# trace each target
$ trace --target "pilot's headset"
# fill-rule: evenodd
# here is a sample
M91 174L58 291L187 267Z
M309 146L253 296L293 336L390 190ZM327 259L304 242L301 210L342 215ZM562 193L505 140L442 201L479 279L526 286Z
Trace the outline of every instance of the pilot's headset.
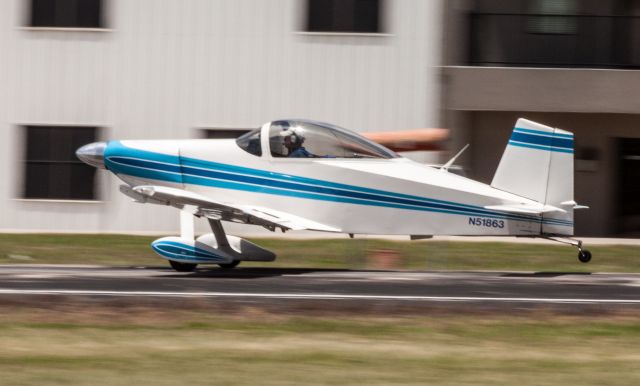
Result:
M298 133L293 129L288 127L287 127L279 134L284 138L289 137L291 143L295 145L301 145L304 141L305 137Z

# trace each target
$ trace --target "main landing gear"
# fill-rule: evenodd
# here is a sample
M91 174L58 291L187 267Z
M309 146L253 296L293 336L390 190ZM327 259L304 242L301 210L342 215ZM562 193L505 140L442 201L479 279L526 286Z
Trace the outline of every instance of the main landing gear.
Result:
M194 272L198 264L194 263L183 263L171 260L169 260L170 265L175 271L180 272ZM234 268L240 264L240 260L235 260L230 263L223 263L217 264L220 268L225 270L229 270Z
M558 242L566 244L572 245L578 248L578 260L583 263L587 263L591 261L592 253L588 250L582 248L582 241L569 238L547 237L547 239Z
M226 270L235 268L236 266L240 264L240 260L234 260L233 262L229 263L222 263L217 265L222 269L226 269Z
M277 257L274 253L256 245L249 241L236 236L226 234L219 218L207 218L212 232L200 236L196 238L194 234L194 215L190 212L182 210L180 220L181 229L180 237L172 236L160 238L152 243L153 250L161 256L169 261L172 268L179 272L193 272L199 264L217 264L221 269L228 270L234 268L243 261L273 261Z
M197 266L197 264L193 263L183 263L171 260L169 260L169 262L171 266L175 271L180 272L191 272L195 270Z

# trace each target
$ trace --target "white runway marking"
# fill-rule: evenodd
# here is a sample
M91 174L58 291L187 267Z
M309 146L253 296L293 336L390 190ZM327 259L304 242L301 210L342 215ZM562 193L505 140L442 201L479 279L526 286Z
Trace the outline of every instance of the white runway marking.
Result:
M640 299L591 299L569 298L541 298L519 297L471 297L449 296L411 296L389 295L325 294L270 293L243 293L221 292L181 292L159 291L111 291L89 290L36 290L0 289L0 295L58 295L81 296L105 296L160 297L174 297L187 298L194 297L227 298L253 298L286 299L329 300L379 300L412 301L457 302L515 302L560 304L565 303L594 304L640 304Z

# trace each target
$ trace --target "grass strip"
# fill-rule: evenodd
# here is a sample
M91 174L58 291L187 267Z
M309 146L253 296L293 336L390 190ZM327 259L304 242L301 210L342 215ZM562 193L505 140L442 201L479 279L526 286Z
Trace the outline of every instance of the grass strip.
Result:
M610 385L636 385L640 380L639 358L640 331L636 317L543 317L536 319L517 317L462 317L348 318L336 319L273 315L257 317L226 317L207 314L182 314L139 316L135 321L117 317L96 321L94 314L85 321L82 314L74 315L73 320L53 324L40 318L56 319L55 315L15 313L20 318L4 316L0 321L0 375L4 384L20 385L43 384L93 384L114 385L135 383L164 385L179 384L278 384L452 384L500 384L537 385L553 384Z
M251 239L256 243L277 253L278 259L272 263L243 263L243 266L288 267L297 268L345 268L349 269L378 268L445 270L503 270L601 272L640 272L640 246L597 246L589 247L595 257L590 264L578 263L576 248L561 245L471 242L427 241L395 241L375 239L323 239L317 240ZM114 266L149 265L165 265L165 261L156 255L148 245L157 237L116 235L4 234L0 234L0 264L93 264Z

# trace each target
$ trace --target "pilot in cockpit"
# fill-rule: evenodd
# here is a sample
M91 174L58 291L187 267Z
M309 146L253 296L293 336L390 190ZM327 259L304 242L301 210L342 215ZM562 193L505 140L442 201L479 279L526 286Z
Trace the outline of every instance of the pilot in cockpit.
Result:
M287 157L294 158L308 158L315 156L304 148L303 144L306 138L303 135L292 128L287 128L280 132L280 135L283 139L283 144L288 152Z

